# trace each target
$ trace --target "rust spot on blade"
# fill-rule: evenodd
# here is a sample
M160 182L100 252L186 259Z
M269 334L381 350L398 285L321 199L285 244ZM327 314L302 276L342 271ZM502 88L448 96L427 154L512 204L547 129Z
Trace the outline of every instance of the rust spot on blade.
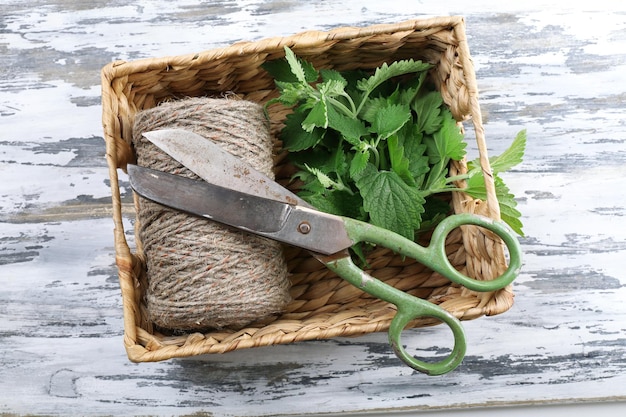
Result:
M297 205L298 202L297 199L294 198L290 196L285 196L286 201L288 204Z
M242 178L250 175L250 169L244 165L238 165L233 168L234 170L233 177L240 179Z

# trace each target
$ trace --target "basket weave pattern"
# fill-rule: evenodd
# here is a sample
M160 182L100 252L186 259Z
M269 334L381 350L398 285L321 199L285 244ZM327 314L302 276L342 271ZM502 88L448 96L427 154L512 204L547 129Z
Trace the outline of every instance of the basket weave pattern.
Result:
M137 238L135 253L128 246L123 226L118 171L136 159L131 143L133 122L137 112L156 106L163 100L201 96L217 96L233 93L244 99L263 103L277 95L273 79L260 67L264 62L284 57L285 45L318 68L333 68L340 71L352 69L373 69L385 62L411 58L429 62L434 66L429 75L458 121L472 120L487 186L487 201L475 200L461 193L451 193L451 203L454 213L470 212L500 218L489 166L473 68L465 35L465 23L462 17L443 17L359 28L342 28L326 32L312 31L286 37L239 43L226 47L189 55L111 63L102 69L103 126L111 181L116 258L123 301L125 338L124 342L129 358L136 362L153 361L260 346L342 336L352 336L387 330L395 311L395 307L369 296L336 276L313 258L297 248L284 247L289 268L293 301L283 315L272 321L253 324L241 330L169 336L158 333L147 319L143 297L146 286L145 262L141 241ZM510 288L488 293L478 293L462 288L411 259L404 259L385 249L375 249L369 257L370 274L401 290L438 304L462 320L502 313L511 307L514 298ZM506 270L505 250L500 240L476 227L463 227L449 234L446 250L453 265L468 275L480 279L491 279ZM276 179L286 185L293 168L285 162L285 154L276 138ZM288 110L277 104L269 108L273 137L277 138ZM466 172L465 161L450 165L450 176ZM426 318L411 323L415 327L436 324Z

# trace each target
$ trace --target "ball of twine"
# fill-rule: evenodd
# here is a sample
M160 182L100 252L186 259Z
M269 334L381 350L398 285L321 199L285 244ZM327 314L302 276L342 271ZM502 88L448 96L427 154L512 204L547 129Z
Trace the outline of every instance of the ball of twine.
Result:
M263 320L280 313L290 301L288 272L279 243L166 207L140 197L137 218L137 234L143 246L147 269L147 286L144 296L149 318L156 326L175 331L197 331L207 329L240 328L254 321ZM191 178L199 178L142 136L143 132L169 128L177 128L189 130L217 143L231 153L250 163L255 168L273 179L272 141L262 107L255 103L232 99L193 98L177 101L171 101L137 114L133 131L133 141L139 165Z

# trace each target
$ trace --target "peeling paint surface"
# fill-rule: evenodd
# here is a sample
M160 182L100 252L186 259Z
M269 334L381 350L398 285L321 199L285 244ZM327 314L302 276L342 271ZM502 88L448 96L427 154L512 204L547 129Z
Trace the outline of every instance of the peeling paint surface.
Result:
M626 226L626 192L626 3L598 0L582 6L529 0L522 2L479 1L420 2L359 0L327 1L264 0L164 1L7 0L0 3L0 285L0 415L138 415L257 416L454 408L496 405L626 398ZM132 364L123 349L122 306L114 254L109 181L101 123L100 70L108 62L191 53L240 41L292 34L309 29L326 30L340 26L361 26L446 14L464 14L477 75L488 143L493 156L504 150L523 127L529 132L525 162L504 175L507 184L517 197L526 235L521 240L525 256L523 270L514 285L516 305L504 315L463 322L469 342L466 359L452 374L428 378L401 364L390 349L386 334L293 344L157 363ZM424 358L448 354L452 336L441 326L402 332L408 350ZM122 174L122 193L128 241L133 245L131 197Z

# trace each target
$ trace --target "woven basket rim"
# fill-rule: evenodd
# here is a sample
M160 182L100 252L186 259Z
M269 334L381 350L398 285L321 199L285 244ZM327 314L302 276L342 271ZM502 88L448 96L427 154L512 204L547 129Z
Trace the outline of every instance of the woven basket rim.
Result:
M144 58L132 61L118 60L107 64L102 71L103 79L108 80L138 72L159 69L166 67L174 69L181 65L192 63L191 67L198 66L207 61L261 52L273 52L282 50L286 45L296 52L320 45L330 40L346 40L381 34L431 29L445 27L454 27L464 24L465 19L461 16L447 16L418 19L412 19L397 23L391 23L377 24L365 27L359 27L347 26L335 28L328 31L314 30L303 31L293 35L269 37L254 41L240 41L227 46L207 49L200 52L151 58Z

